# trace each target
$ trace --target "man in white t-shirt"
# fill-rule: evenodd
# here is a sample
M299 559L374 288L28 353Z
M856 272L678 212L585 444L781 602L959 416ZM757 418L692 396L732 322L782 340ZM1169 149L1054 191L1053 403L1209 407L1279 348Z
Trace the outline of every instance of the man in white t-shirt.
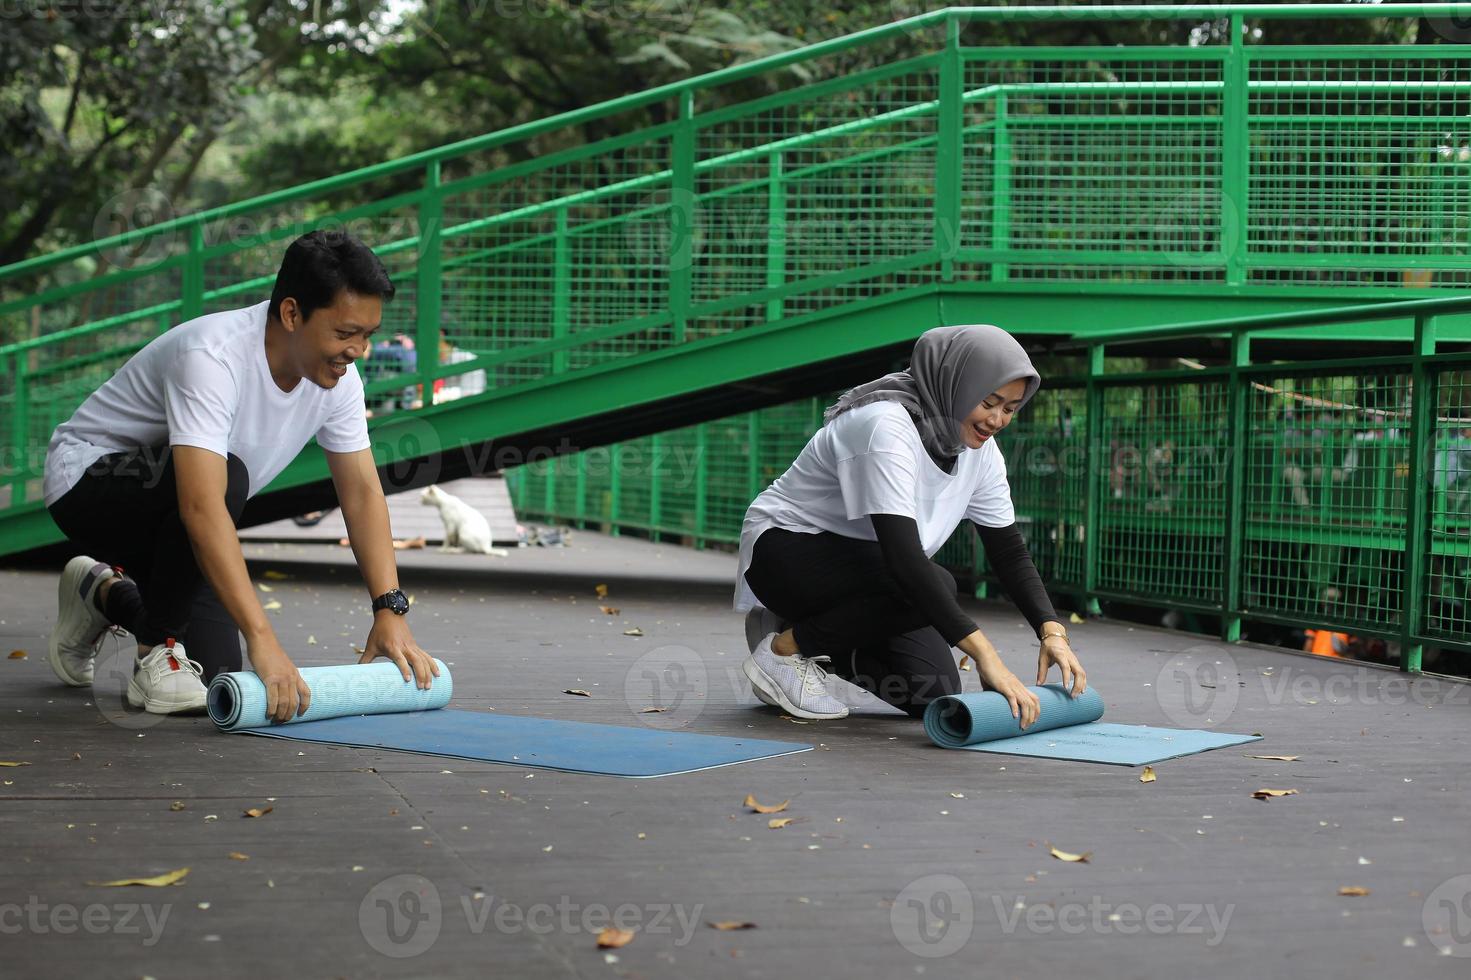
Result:
M277 639L249 578L236 530L246 500L263 490L314 437L324 450L358 564L373 601L374 621L360 662L391 658L408 681L428 689L439 669L414 640L403 617L409 607L399 587L387 509L369 444L362 383L353 362L364 356L395 289L382 264L366 245L342 232L317 231L288 246L269 302L188 320L152 341L93 393L52 436L45 466L44 499L57 526L87 553L69 561L58 586L59 612L47 656L59 679L72 686L91 685L96 653L109 627L133 633L139 653L128 688L129 703L158 714L198 711L205 705L205 683L218 673L241 669L240 633L244 633L250 664L267 689L269 718L282 722L307 711L311 692Z

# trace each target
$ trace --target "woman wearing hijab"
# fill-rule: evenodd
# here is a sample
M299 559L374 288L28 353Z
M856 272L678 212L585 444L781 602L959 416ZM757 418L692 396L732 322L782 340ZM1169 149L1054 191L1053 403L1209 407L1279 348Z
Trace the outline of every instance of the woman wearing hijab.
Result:
M959 607L954 577L930 559L965 518L975 525L993 569L1039 637L1038 685L1055 663L1073 697L1084 691L1086 680L1016 525L1004 461L994 439L1036 391L1041 381L1021 345L998 326L972 325L931 329L918 338L909 369L851 389L825 412L825 422L788 470L752 502L743 524L735 608L746 612L750 656L742 666L758 698L803 719L846 717L848 709L826 689L824 667L917 718L932 700L961 690L953 646L974 659L983 686L1004 695L1025 728L1040 712L1039 700L1002 662L994 646Z

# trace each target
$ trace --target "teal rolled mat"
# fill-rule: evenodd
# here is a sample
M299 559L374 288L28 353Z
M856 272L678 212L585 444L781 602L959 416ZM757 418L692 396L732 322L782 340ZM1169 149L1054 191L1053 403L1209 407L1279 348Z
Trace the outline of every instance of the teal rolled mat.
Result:
M299 673L312 692L310 707L307 712L282 724L291 724L350 716L412 712L443 708L450 701L453 690L452 676L444 663L436 659L440 672L428 690L420 690L414 680L405 681L398 666L389 661L301 668ZM264 684L254 672L244 671L219 674L210 684L207 694L207 711L217 727L224 731L265 727L275 724L266 717L267 696Z
M1104 714L1104 705L1098 693L1090 687L1075 700L1059 685L1029 686L1039 700L1041 709L1038 719L1024 731L1020 726L1020 720L1012 717L1010 704L1002 694L992 691L943 696L930 703L923 717L925 732L936 744L948 748L961 748L982 743L1097 721Z

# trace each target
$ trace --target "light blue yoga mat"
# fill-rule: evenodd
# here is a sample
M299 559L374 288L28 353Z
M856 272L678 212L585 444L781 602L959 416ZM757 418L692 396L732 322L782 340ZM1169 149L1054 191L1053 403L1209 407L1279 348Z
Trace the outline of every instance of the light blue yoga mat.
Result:
M966 693L938 698L927 707L923 721L927 735L940 747L1038 757L1137 766L1258 740L1259 736L1103 723L1104 704L1096 690L1090 688L1075 700L1060 685L1031 686L1042 707L1037 721L1024 733L1004 696L996 692Z
M404 680L396 665L382 662L303 668L299 671L313 691L308 713L287 723L271 724L265 718L265 687L253 672L219 674L210 686L206 703L211 717L222 731L323 743L384 749L544 769L643 778L685 773L812 750L811 744L730 737L445 709L454 686L448 668L440 662L441 673L427 692Z

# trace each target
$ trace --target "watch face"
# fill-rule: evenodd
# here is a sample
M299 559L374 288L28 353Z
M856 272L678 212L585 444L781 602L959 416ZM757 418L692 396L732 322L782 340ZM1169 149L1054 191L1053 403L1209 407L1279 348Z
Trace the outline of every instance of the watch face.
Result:
M405 596L399 591L394 590L389 596L389 605L393 612L400 615L404 614L408 611L409 605Z

